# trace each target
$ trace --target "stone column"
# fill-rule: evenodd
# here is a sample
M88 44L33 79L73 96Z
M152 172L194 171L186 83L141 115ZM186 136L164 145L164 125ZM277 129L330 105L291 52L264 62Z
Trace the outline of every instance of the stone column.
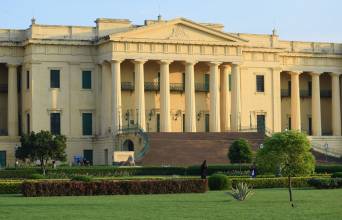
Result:
M188 132L196 132L196 122L195 101L195 86L194 71L194 67L195 63L193 62L186 62L185 65L185 104L186 102L185 109L185 131Z
M319 78L320 74L316 73L311 73L312 79L312 135L315 136L320 136L322 135L321 122L321 112L320 93L320 80Z
M9 64L7 65L8 69L8 136L18 136L18 99L17 78L17 65Z
M170 108L170 94L169 73L169 64L173 61L167 60L161 60L160 63L160 131L163 132L171 132L171 127Z
M220 106L219 85L219 71L218 67L220 63L216 62L211 62L210 65L210 83L209 87L210 91L210 117L209 128L210 132L220 132Z
M281 70L280 68L273 68L272 71L272 82L273 102L273 106L272 104L273 110L273 131L276 132L280 132L281 130L281 88L280 84L281 82L280 78Z
M111 96L112 98L112 132L116 133L121 128L122 124L121 94L121 70L120 65L122 61L123 60L112 60L111 63L112 86Z
M231 96L231 130L234 131L238 131L239 129L239 123L240 103L240 68L238 64L234 63L232 65L232 77L231 75L232 82L231 87L232 85Z
M228 110L229 106L229 67L226 65L224 65L221 69L220 83L221 93L221 110L220 108L221 114L221 129L222 131L226 131L229 130L229 114L230 114Z
M339 74L331 73L332 87L332 131L334 136L341 136L341 116L340 97L340 93L339 84L340 86L339 79Z
M300 95L299 78L299 74L301 73L295 72L290 72L291 76L291 122L292 130L296 130L301 131L301 121L300 102Z
M135 67L135 107L137 112L136 113L136 121L138 125L139 125L141 129L146 130L145 113L145 103L144 84L144 64L147 60L136 60L134 61Z

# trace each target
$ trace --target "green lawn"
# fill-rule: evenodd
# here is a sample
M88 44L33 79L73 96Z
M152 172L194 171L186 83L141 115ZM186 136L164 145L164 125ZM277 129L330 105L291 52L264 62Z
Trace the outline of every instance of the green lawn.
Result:
M61 219L65 220L70 219L163 219L262 219L260 220L270 219L274 220L285 219L297 220L304 219L342 219L342 189L330 190L294 190L295 208L291 208L288 202L288 191L285 189L265 189L261 190L255 190L255 195L251 197L248 201L240 202L234 200L223 192L210 192L203 194L147 195L112 196L76 197L49 197L27 198L17 195L0 195L0 208L1 212L0 219Z

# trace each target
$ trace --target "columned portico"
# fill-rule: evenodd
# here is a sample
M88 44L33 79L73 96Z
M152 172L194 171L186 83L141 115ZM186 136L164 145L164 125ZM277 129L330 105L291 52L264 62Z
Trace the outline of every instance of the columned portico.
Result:
M196 119L195 98L195 85L194 70L195 62L193 61L186 61L185 64L185 104L186 102L185 109L185 131L188 132L196 132Z
M295 130L301 130L301 125L300 100L299 77L300 73L298 72L290 72L291 78L291 119L292 129Z
M220 106L219 85L219 71L218 67L220 63L216 62L211 62L210 65L210 87L209 85L210 93L210 132L220 132Z
M340 89L339 74L333 73L329 74L331 75L332 95L332 131L334 136L341 136L341 115L340 96Z
M163 132L171 132L171 128L170 107L170 92L169 71L169 66L172 61L170 60L162 60L158 63L160 63L160 118L161 116L160 125L160 131Z
M111 63L112 86L111 96L112 98L112 132L117 133L121 126L122 126L122 122L121 95L121 70L120 65L122 61L123 60L112 60Z
M144 64L147 60L136 60L134 61L135 69L135 107L137 112L136 113L136 121L138 125L139 125L141 129L146 130L145 113L145 103L144 84Z
M320 136L322 135L321 120L321 111L320 92L320 80L319 78L320 74L316 73L311 73L312 79L312 132L313 136Z
M240 103L240 68L238 64L237 63L233 63L232 66L232 75L231 77L232 81L231 100L231 130L234 131L238 131L239 129L239 123Z
M9 64L7 64L8 70L8 135L11 136L18 136L18 103L17 74L17 65Z

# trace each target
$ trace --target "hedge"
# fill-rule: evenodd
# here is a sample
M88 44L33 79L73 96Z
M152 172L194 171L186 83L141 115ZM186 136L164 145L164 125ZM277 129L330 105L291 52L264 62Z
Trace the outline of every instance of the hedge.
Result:
M9 181L5 182L0 182L0 194L17 194L21 193L21 187L22 183L17 181Z
M69 178L76 175L90 175L95 177L116 176L131 176L148 175L150 176L157 175L161 176L165 175L169 176L170 175L193 175L200 176L200 166L178 167L160 167L155 166L137 167L124 167L102 166L95 166L93 167L60 167L56 169L47 169L47 178ZM230 164L226 165L208 165L208 176L219 172L230 176L249 176L250 164L242 164L241 166L238 164ZM8 169L0 170L0 178L9 178L28 179L35 175L40 173L40 169L36 168L21 168L17 169ZM322 174L329 173L342 172L342 165L335 164L331 165L316 165L316 173ZM257 177L261 175L258 173Z
M234 188L237 184L241 182L247 183L250 187L255 188L284 188L288 187L288 178L286 177L280 177L276 178L234 178L230 179L231 183ZM313 177L292 177L291 179L292 185L291 183L292 187L308 187L310 186L308 182ZM331 179L329 178L319 178L322 179Z
M342 172L342 164L329 164L325 165L319 164L320 165L316 165L315 170L316 173L329 173Z
M337 173L332 173L334 174L330 177L335 178L342 178L342 172L335 172Z
M106 195L118 195L141 194L162 194L185 193L202 193L206 192L208 188L206 180L196 179L198 180L171 180L137 181L95 181L91 182L71 181L55 181L23 182L22 187L22 194L27 197L50 196L73 196Z
M338 188L342 188L342 178L337 178L323 179L313 178L308 181L309 185L319 189L329 189Z

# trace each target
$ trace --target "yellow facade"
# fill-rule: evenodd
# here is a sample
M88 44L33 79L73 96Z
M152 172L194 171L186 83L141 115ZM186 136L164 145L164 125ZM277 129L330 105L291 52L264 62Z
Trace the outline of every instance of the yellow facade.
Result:
M14 150L19 140L19 135L29 131L51 130L51 113L60 113L60 132L68 137L67 155L70 163L76 155L83 156L85 150L92 150L94 164L110 164L115 146L115 135L122 127L137 124L147 132L203 132L238 131L254 129L264 121L263 127L269 132L276 132L287 129L300 129L311 135L314 145L321 150L322 144L330 143L329 150L332 155L342 155L340 95L342 87L340 77L342 70L342 44L314 42L282 41L274 31L271 35L231 33L223 33L223 25L217 24L197 23L184 18L178 18L171 20L147 20L144 25L135 25L124 19L97 19L95 27L40 25L32 21L32 25L25 30L0 29L0 135L0 151L6 151L6 162L9 166L14 163ZM82 113L91 113L92 121L92 135L84 135L82 131ZM91 89L82 89L82 71L91 71ZM51 88L51 70L59 70L60 88ZM263 76L263 91L257 91L257 79ZM138 139L132 141L137 145L141 144ZM20 90L17 94L18 89L16 82L20 82Z

